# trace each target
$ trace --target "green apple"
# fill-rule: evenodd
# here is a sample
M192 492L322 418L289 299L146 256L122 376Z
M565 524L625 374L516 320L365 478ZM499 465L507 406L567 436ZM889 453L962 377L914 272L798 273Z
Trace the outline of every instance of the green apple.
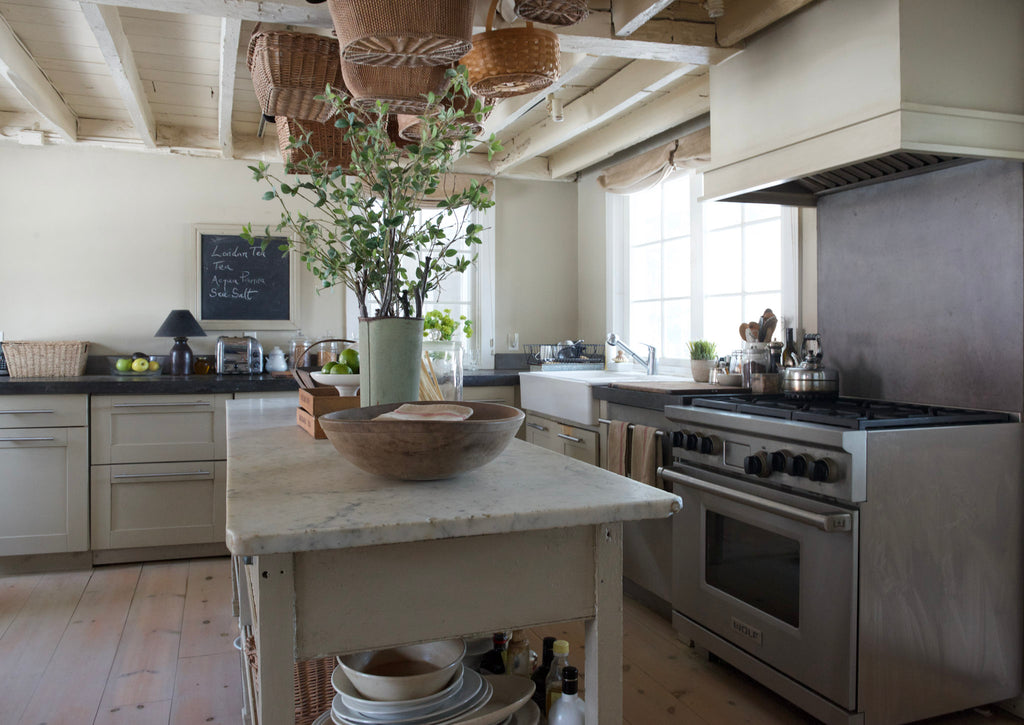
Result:
M116 370L120 372L126 372L131 370L132 362L131 358L120 358L116 361L115 366Z
M135 358L131 363L131 369L136 372L144 372L149 370L149 360L145 358Z
M341 362L348 366L353 374L359 372L359 354L357 350L353 348L347 348L341 352Z
M335 363L332 369L332 374L353 374L354 371L347 365L343 363Z

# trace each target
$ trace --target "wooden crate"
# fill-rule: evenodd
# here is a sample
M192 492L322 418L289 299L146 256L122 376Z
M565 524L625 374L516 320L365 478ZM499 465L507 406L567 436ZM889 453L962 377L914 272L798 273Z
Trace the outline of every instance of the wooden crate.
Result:
M360 403L359 396L341 396L335 387L318 387L316 388L303 388L299 390L299 406L296 413L297 424L304 430L316 439L325 439L326 435L317 420L319 416L335 411L359 407Z

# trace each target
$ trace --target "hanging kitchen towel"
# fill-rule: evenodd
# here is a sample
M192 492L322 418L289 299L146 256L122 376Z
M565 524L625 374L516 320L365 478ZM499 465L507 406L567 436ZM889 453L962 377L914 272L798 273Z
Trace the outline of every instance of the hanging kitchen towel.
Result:
M613 420L609 422L608 455L608 470L624 476L628 475L629 447L629 422Z
M656 434L657 428L641 425L634 425L632 437L630 475L634 480L651 485L657 486L657 475L656 470L660 462L660 446Z

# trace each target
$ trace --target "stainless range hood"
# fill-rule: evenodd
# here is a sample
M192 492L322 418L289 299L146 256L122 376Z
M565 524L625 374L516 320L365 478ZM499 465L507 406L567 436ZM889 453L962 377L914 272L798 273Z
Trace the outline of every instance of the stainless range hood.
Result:
M1024 1L1010 0L820 0L754 37L743 52L710 70L712 163L704 175L704 199L753 201L812 206L820 195L984 158L1024 159Z

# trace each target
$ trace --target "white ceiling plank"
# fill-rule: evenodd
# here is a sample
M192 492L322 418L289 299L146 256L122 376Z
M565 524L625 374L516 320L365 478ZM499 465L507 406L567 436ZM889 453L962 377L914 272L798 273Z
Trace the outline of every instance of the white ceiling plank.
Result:
M153 114L146 96L132 50L123 29L117 8L110 6L101 6L88 2L81 2L81 9L95 37L110 70L111 75L138 133L139 137L145 146L152 148L156 147L156 125Z
M590 133L571 144L559 149L547 159L551 177L557 179L567 177L608 158L615 154L705 113L710 110L708 76L704 75L684 84L644 106Z
M220 149L224 158L231 158L233 153L233 142L231 126L237 70L241 23L241 19L223 18L221 24L220 51L220 83L218 117L218 132Z
M57 128L62 136L69 142L74 142L77 136L77 117L44 74L34 59L20 41L6 20L0 15L0 73L36 111Z
M494 171L499 174L531 158L539 156L612 119L627 112L653 92L694 70L694 66L637 59L606 81L564 107L564 121L556 122L548 118L511 140L506 149L493 160Z
M614 0L611 9L613 27L616 35L622 37L629 36L663 9L674 1L672 0Z
M719 42L725 45L732 45L739 42L808 4L814 0L728 0L725 6L725 14L717 20Z

